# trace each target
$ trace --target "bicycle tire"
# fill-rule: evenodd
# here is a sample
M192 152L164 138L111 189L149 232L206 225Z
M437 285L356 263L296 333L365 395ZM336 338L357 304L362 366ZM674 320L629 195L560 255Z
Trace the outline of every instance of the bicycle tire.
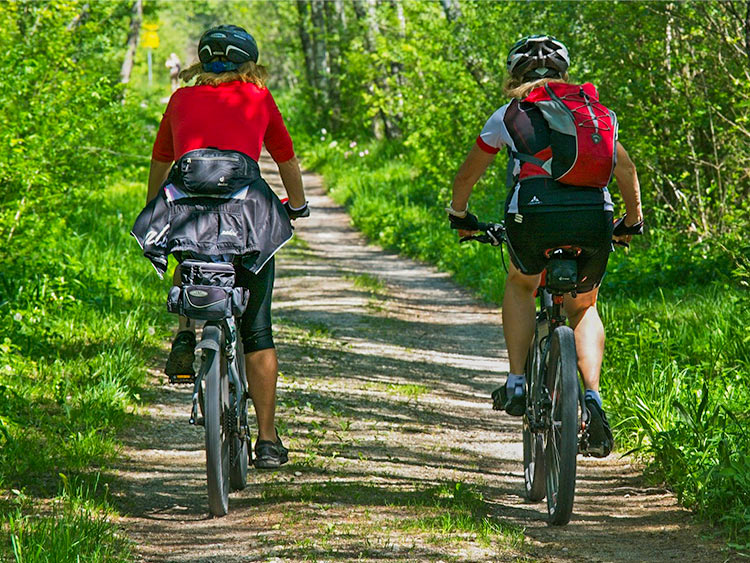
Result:
M545 496L546 492L544 446L544 437L542 433L531 431L529 417L536 417L536 411L535 404L538 404L538 387L536 383L539 377L540 357L537 335L535 333L527 358L525 373L527 382L527 405L523 420L523 451L525 494L530 501L541 501Z
M554 330L549 351L547 369L547 387L551 401L548 425L545 438L545 453L546 485L549 525L565 525L570 521L575 493L576 467L579 422L578 417L579 387L574 333L570 327L562 326Z
M229 478L229 439L226 432L225 423L225 416L228 406L228 380L222 361L221 346L220 331L210 331L208 327L204 327L204 338L214 338L217 349L205 349L205 361L209 363L205 376L205 391L204 395L205 407L205 436L208 503L211 514L215 516L225 516L228 510Z
M247 422L247 398L238 396L236 391L235 397L240 404L240 415L241 417L239 427L245 430L244 439L235 434L231 437L233 441L231 451L233 456L230 462L230 484L233 491L242 490L247 486L247 475L250 458L249 457L249 430ZM237 340L236 357L236 365L238 377L246 382L244 352L241 339Z

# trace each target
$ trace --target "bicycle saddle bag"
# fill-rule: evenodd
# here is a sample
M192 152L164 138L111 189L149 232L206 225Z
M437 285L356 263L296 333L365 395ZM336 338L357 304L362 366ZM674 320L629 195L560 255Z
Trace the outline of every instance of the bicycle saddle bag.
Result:
M577 274L577 261L573 259L552 258L548 263L546 270L546 285L549 290L555 292L566 293L576 290L578 281Z
M189 151L179 158L170 172L169 181L180 188L195 196L227 196L248 185L260 177L260 171L257 162L242 152L212 148L204 148Z
M214 263L186 260L181 265L181 276L182 286L175 286L171 288L168 296L167 307L169 312L181 315L198 320L214 321L242 315L246 309L249 297L249 290L241 287L234 287L235 277L234 266L230 263Z

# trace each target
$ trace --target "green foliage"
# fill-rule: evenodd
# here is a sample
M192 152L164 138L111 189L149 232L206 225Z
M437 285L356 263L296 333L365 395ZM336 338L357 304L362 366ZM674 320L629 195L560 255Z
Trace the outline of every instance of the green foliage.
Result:
M11 538L16 561L123 561L131 559L109 518L101 489L73 486L113 460L118 448L116 433L130 418L145 380L145 366L166 336L166 319L153 304L163 300L163 289L140 256L127 232L143 203L143 186L113 186L113 172L145 176L145 170L133 166L148 161L148 144L160 114L125 98L119 76L131 11L131 1L91 2L58 0L6 2L0 10L0 46L6 54L6 69L0 87L0 144L7 149L0 154L0 253L4 266L0 275L0 490L13 489L24 502L3 521L3 534ZM71 477L62 481L63 492L50 506L45 500L61 485L60 472Z
M127 233L133 216L143 202L139 186L124 190L121 186L89 197L86 206L50 224L65 229L65 236L47 242L44 257L34 257L34 271L17 270L12 281L3 277L4 287L15 287L0 311L0 366L0 423L2 428L0 456L0 485L20 487L27 484L43 490L50 485L45 476L56 471L85 471L91 466L109 461L115 453L114 432L123 425L138 396L145 375L144 362L154 354L164 336L167 319L153 304L162 301L164 289L139 255L139 250Z
M0 88L0 118L4 125L0 133L0 146L7 147L0 155L0 237L4 241L2 254L24 254L26 250L16 238L23 232L32 240L46 229L44 219L48 214L55 215L62 201L73 201L103 184L105 174L123 165L119 159L108 158L112 151L119 149L130 134L128 115L122 105L118 74L120 57L113 56L124 42L129 3L123 2L90 3L71 1L36 2L7 2L0 11L0 46L6 54L6 70Z

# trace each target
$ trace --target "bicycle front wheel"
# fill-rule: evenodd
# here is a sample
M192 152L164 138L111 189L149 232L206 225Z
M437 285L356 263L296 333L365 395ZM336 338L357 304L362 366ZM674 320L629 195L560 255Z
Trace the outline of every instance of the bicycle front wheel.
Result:
M226 422L229 405L229 399L228 380L225 366L222 366L221 352L213 349L205 349L205 361L209 364L204 378L205 384L205 436L207 477L209 510L214 516L224 516L228 510L229 481L230 465L230 437L226 428ZM220 350L219 344L222 340L216 339L217 349Z
M551 403L545 441L546 486L548 510L548 522L553 525L563 525L568 523L571 517L575 490L576 470L576 459L578 448L578 415L579 387L574 333L570 327L562 326L553 331L548 358L546 381Z

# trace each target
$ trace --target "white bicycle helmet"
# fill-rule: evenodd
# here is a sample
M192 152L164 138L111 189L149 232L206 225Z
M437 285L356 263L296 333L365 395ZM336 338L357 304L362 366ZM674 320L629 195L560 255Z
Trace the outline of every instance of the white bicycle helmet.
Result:
M568 69L570 62L568 51L563 43L551 36L545 35L532 35L523 38L514 44L509 53L507 60L507 70L512 77L530 80L559 77Z

